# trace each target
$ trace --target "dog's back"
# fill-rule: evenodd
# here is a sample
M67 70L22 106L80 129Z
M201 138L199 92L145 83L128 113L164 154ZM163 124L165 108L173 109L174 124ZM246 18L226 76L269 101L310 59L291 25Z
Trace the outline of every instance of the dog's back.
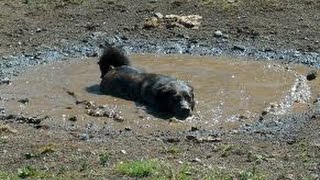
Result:
M103 53L98 63L100 68L101 74L101 78L103 78L106 73L109 73L107 72L115 67L118 67L126 65L130 66L131 64L128 58L123 51L122 51L118 48L110 46L106 48L105 48Z
M114 47L109 47L105 49L99 61L102 79L100 84L101 90L106 94L130 100L142 102L159 110L175 116L180 119L184 119L190 115L194 105L194 101L193 88L186 83L169 76L159 74L147 73L142 70L132 67L128 58L121 49Z

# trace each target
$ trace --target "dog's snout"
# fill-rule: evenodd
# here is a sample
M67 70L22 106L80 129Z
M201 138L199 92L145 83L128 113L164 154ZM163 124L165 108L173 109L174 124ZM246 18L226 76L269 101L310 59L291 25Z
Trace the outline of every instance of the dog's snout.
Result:
M191 111L191 109L189 108L182 108L181 111L181 113L186 115L190 115Z
M179 120L184 120L185 119L189 116L191 115L191 109L189 108L181 108L176 114L176 118L181 119Z
M180 103L180 107L178 109L176 116L179 119L186 119L187 117L191 115L191 111L192 111L190 106L188 102L186 101L181 101Z

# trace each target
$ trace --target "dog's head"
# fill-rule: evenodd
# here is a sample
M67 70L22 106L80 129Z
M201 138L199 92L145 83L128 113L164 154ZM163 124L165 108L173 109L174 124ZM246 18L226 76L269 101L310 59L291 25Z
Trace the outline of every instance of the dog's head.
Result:
M166 85L162 90L162 92L166 98L168 103L168 108L171 108L176 118L181 119L185 119L189 116L191 115L195 105L194 97L193 88L182 81L173 81Z

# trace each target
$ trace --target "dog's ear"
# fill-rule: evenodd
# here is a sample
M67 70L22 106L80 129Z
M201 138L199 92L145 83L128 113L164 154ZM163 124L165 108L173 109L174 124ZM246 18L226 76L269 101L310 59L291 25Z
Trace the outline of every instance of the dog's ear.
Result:
M191 100L190 105L192 110L194 110L195 105L194 94L194 88L192 86L188 85L187 85L190 89Z
M177 93L175 90L168 86L164 86L160 88L157 92L157 96L160 98L165 99L174 95Z
M194 109L195 105L195 101L193 97L192 97L190 104L192 112ZM193 96L193 94L191 95Z

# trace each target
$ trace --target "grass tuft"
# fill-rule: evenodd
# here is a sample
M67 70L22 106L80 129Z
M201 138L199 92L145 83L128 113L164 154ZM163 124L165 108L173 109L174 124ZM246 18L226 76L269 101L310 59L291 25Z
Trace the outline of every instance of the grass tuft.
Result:
M109 157L110 158L108 154L106 153L101 153L103 154L99 154L99 160L101 165L103 166L107 166L109 161Z
M127 175L133 177L146 177L151 175L155 173L158 166L158 162L155 160L137 160L139 161L125 162L119 163L116 167L116 171L120 173L120 174Z

